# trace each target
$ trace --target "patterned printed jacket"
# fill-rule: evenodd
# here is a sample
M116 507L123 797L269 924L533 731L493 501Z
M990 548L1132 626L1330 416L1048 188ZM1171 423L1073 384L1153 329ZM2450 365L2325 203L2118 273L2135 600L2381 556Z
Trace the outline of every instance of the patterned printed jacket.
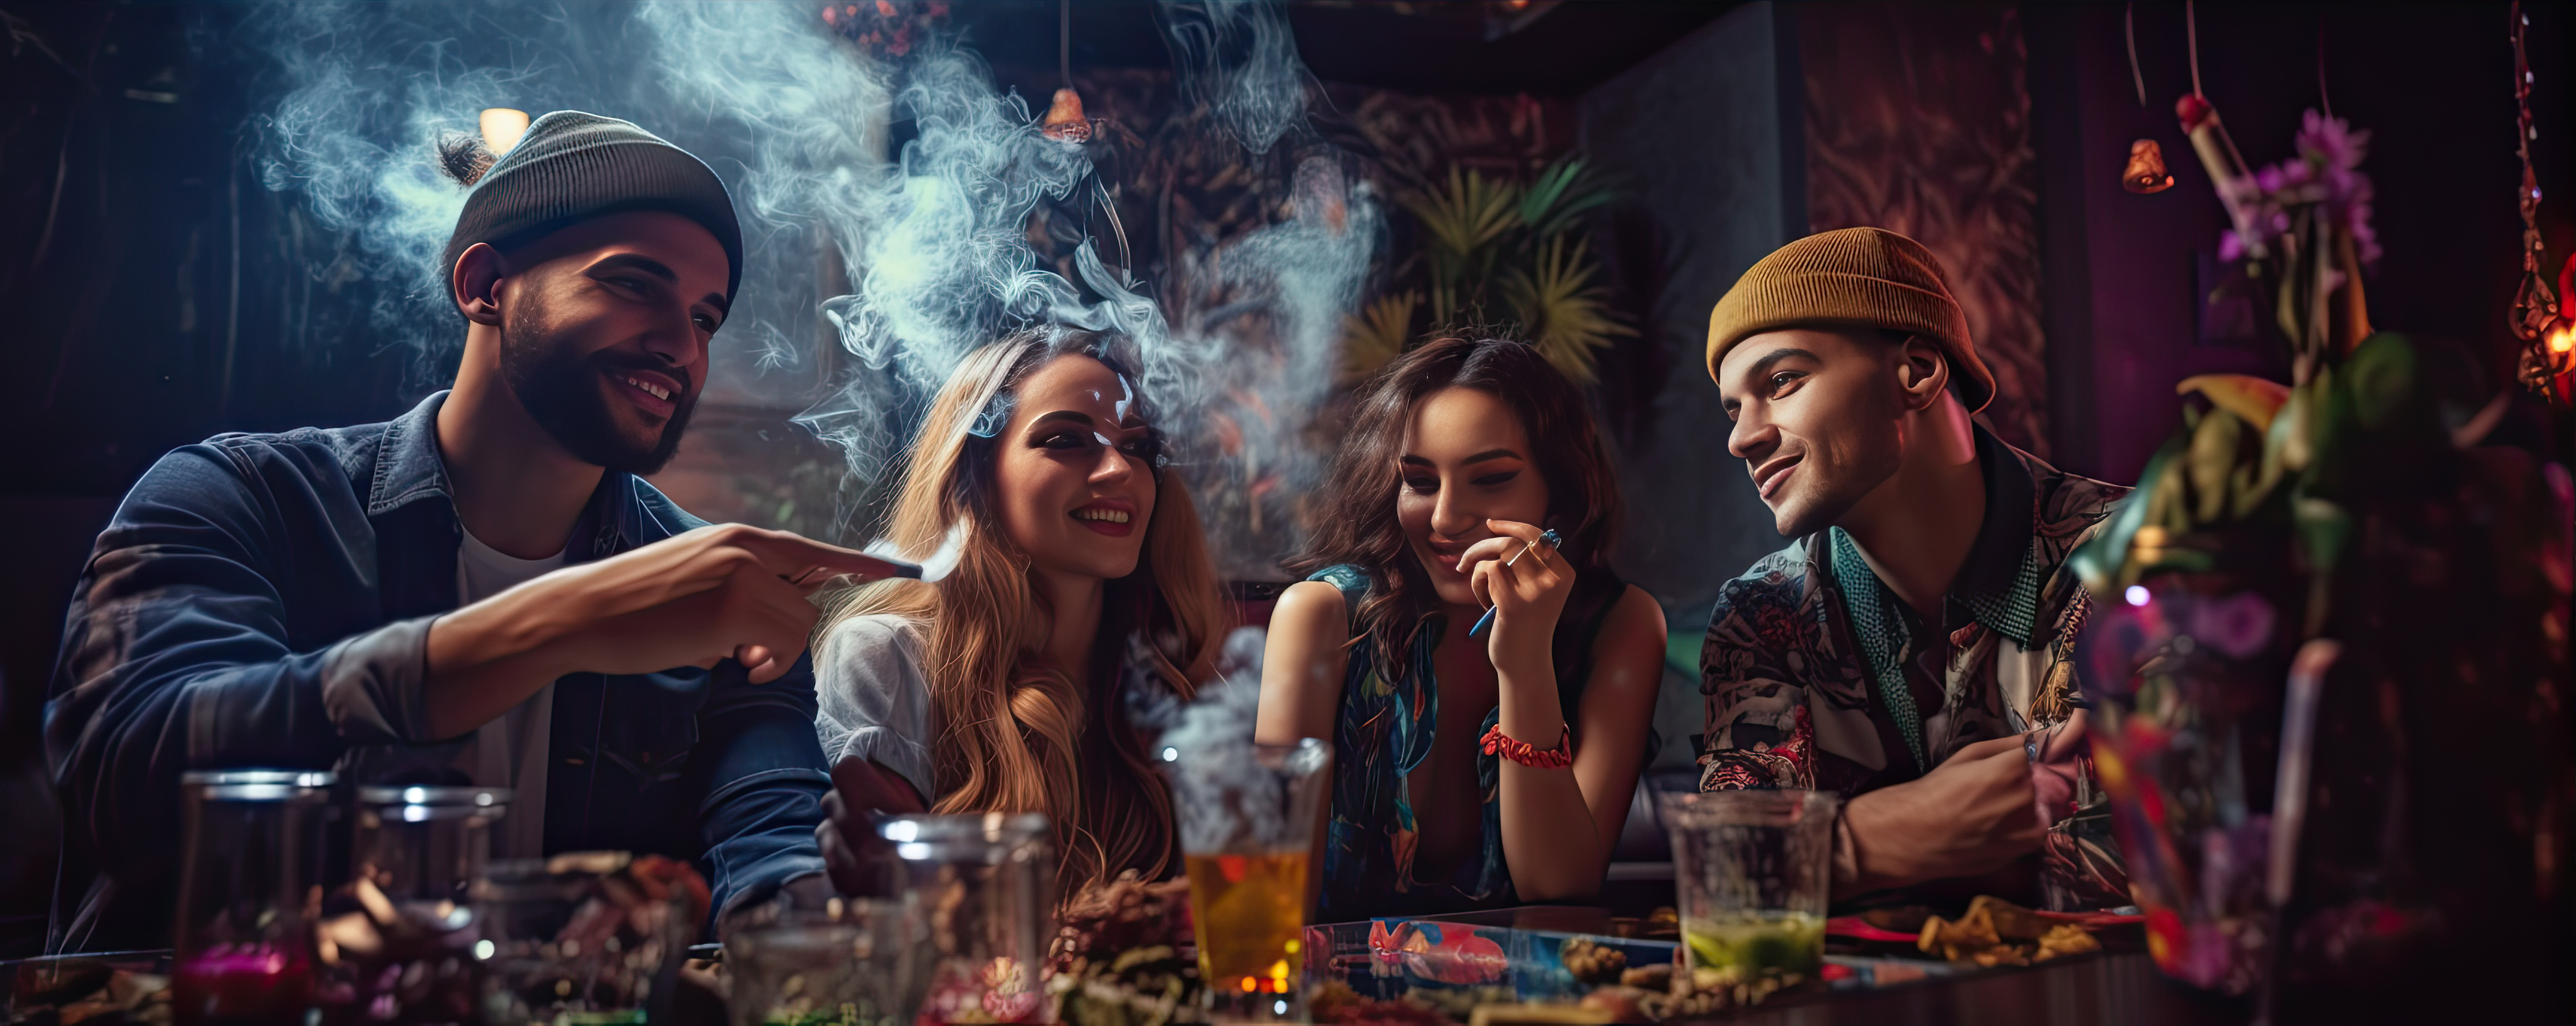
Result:
M2089 609L2088 595L2064 560L2128 489L2060 471L1977 428L1977 444L1987 480L1988 514L1937 630L1927 631L1878 581L1844 532L1833 528L1803 537L1725 585L1712 615L1701 657L1706 720L1701 789L1782 788L1830 789L1848 797L1915 778L1968 744L2063 723L2082 702L2075 674L2075 644ZM2108 837L2059 822L2042 863L2047 877L2097 904L2125 903L2125 878ZM2028 511L2021 519L1997 516L2015 507Z

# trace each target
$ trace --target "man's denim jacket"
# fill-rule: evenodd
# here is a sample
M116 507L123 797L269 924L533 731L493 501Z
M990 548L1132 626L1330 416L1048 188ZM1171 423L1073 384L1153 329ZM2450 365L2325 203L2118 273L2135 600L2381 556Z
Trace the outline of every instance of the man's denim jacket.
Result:
M72 949L167 945L182 847L179 780L185 770L259 767L333 769L361 777L449 762L467 740L431 737L424 710L425 646L431 620L458 605L456 561L461 532L434 434L442 391L390 423L265 435L225 434L166 454L131 490L98 540L71 603L45 718L48 753L66 814L66 879L58 886L57 943ZM566 675L554 685L545 850L632 850L692 859L709 880L718 909L822 868L814 836L829 778L814 728L816 705L810 660L763 686L730 659L711 671L688 667L641 676ZM592 561L659 541L703 524L636 476L608 471L569 539L568 562Z

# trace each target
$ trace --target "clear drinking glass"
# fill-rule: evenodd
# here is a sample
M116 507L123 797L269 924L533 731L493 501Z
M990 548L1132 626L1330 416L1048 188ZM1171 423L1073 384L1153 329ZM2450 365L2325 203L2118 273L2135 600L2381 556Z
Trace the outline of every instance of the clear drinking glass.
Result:
M1048 818L1039 813L900 816L878 821L878 835L889 845L898 893L917 910L928 939L920 954L929 960L927 990L918 1015L922 1022L1043 1022L1052 1017L1043 979L1047 946L1054 932L1055 864Z
M1314 832L1332 761L1330 747L1311 737L1293 745L1212 746L1203 750L1175 749L1174 788L1201 972L1210 1018L1216 1022L1305 1022L1303 930L1310 905Z
M314 771L236 770L184 774L184 843L172 986L172 1016L181 1026L302 1021L312 997L311 909L318 900L322 837L334 774Z
M1816 979L1821 968L1825 917L1830 894L1833 827L1840 798L1831 792L1791 790L1747 790L1658 794L1659 807L1673 844L1678 909L1684 941L1694 967L1737 971L1749 982L1758 976L1794 974L1802 979Z
M935 961L922 955L927 933L911 902L901 899L852 899L833 897L820 907L804 907L785 897L734 922L724 940L724 980L731 1021L739 1026L911 1026L928 981L925 971Z
M326 1023L448 1023L471 1020L477 1012L481 963L475 949L485 938L471 904L470 888L486 869L492 831L514 799L509 789L447 786L371 786L359 788L351 853L352 879L331 896L316 927L315 947L323 969L319 1003Z
M661 1020L668 1012L687 943L697 930L686 887L673 883L673 875L694 876L692 871L654 856L631 856L623 852L564 853L546 860L494 861L471 890L479 938L473 951L481 964L481 1010L486 1026L644 1023Z

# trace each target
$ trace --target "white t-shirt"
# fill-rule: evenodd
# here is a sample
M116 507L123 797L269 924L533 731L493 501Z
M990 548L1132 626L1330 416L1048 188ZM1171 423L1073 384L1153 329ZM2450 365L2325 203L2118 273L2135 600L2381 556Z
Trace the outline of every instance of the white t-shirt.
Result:
M513 788L516 798L493 834L491 856L497 860L542 857L553 686L551 681L532 696L480 728L452 764L470 775L477 786ZM527 560L509 556L482 542L461 526L457 564L459 605L474 603L564 566L564 551L542 559Z
M904 777L928 802L938 799L929 751L931 716L920 624L892 613L851 617L831 627L815 646L814 663L818 703L817 730L828 764L853 756L874 761Z

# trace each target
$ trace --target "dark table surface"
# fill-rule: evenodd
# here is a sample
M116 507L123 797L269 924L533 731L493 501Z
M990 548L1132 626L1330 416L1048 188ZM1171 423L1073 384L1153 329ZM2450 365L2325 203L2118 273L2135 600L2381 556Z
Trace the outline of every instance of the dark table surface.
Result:
M1811 1026L1860 1023L1868 1026L2074 1024L2093 1026L2230 1026L2251 1021L2250 1008L2203 998L2166 980L2143 953L2109 953L2027 968L2005 969L1882 989L1811 996L1768 1004L1718 1020L1727 1022Z
M2207 999L2165 980L2143 953L2112 952L2026 968L2009 968L1872 990L1782 995L1761 1006L1703 1022L1797 1026L1860 1024L1867 1026L2021 1026L2025 1024L2083 1024L2094 1026L2233 1026L2250 1021L2250 1007ZM1512 909L1523 928L1580 928L1599 921L1598 909ZM143 952L81 958L146 966L166 953Z

